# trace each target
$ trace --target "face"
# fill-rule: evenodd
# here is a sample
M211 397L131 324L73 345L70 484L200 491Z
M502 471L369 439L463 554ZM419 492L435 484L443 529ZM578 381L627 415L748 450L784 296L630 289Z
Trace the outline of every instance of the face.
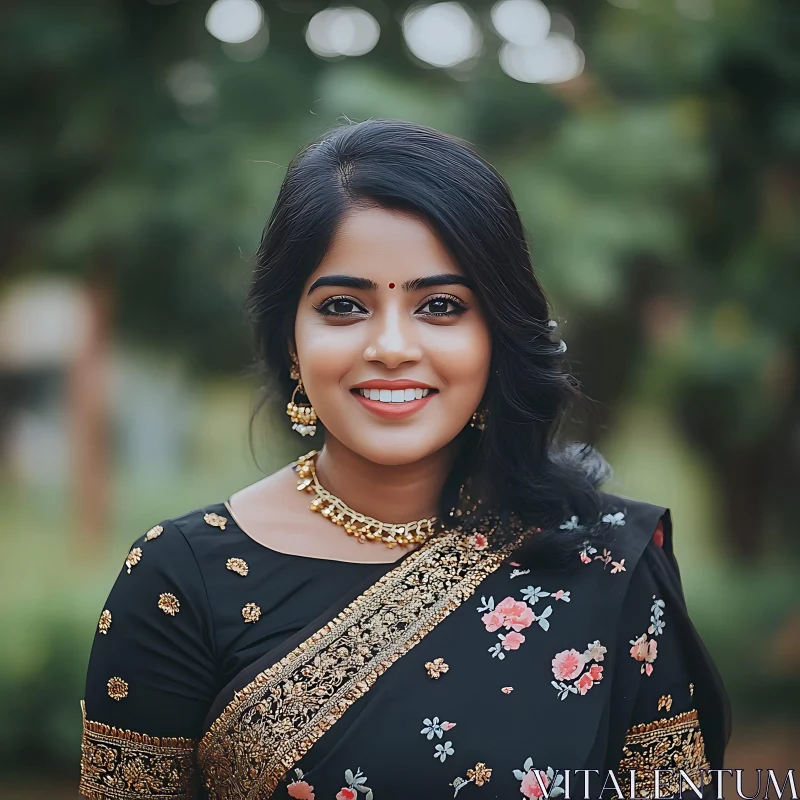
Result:
M295 325L295 345L305 390L329 436L367 460L384 465L408 464L432 455L454 441L482 400L489 373L491 341L486 319L468 279L429 227L414 215L374 208L356 210L343 220L324 260L306 283L298 307Z

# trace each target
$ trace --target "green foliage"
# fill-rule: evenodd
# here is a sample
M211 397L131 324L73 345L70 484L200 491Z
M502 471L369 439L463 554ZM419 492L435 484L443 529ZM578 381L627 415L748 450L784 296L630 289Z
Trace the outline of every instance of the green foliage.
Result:
M623 423L631 400L645 400L671 419L673 438L692 442L693 456L712 472L723 506L720 529L709 533L708 552L756 554L759 540L771 541L780 555L796 543L797 443L790 434L800 423L800 316L796 308L800 286L800 194L797 167L800 150L800 5L793 0L715 2L713 18L689 19L664 0L640 0L627 10L606 2L566 3L587 61L584 75L565 86L522 85L501 72L486 2L470 2L484 30L484 52L467 73L426 69L408 58L397 22L407 2L377 10L383 33L376 49L362 58L322 61L307 49L302 32L310 14L324 4L263 1L271 29L266 54L251 62L233 62L202 25L209 2L148 3L143 0L14 0L4 5L0 74L5 111L0 139L0 284L31 273L60 273L113 288L116 329L122 337L177 354L197 371L238 373L250 361L249 338L240 310L253 255L287 163L300 144L338 122L383 115L415 120L473 139L508 178L530 236L535 268L552 299L580 377L594 400L598 430ZM4 563L27 566L0 580L4 646L0 652L0 757L6 765L74 765L78 707L89 642L112 573L110 565L87 562L45 535L28 534L28 517L16 521L28 538ZM723 661L731 690L741 701L786 710L789 679L768 673L762 657L793 598L785 588L786 575L765 571L692 583L700 627ZM165 501L127 487L118 508L117 554L151 523L150 508L177 514L206 501L217 480L188 473ZM195 455L197 463L216 464L219 452L245 457L247 449L213 438L218 419ZM58 519L49 518L39 531L60 531Z

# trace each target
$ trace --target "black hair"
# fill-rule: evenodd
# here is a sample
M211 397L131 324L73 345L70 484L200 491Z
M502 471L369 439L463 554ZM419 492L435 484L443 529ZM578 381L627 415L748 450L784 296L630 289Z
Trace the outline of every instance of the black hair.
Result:
M246 306L254 328L260 363L277 383L284 404L295 386L289 377L295 316L303 286L323 258L343 217L357 207L378 207L412 213L429 224L472 283L485 310L492 337L491 370L484 403L487 412L485 429L464 428L461 453L442 493L440 513L446 519L459 486L469 477L473 493L485 498L494 508L519 514L527 523L543 529L542 539L574 543L587 534L561 530L558 526L571 516L594 523L600 516L599 484L610 474L607 464L593 447L566 442L563 425L583 396L565 363L564 348L549 323L551 318L546 295L534 274L524 229L509 188L502 176L467 142L431 128L399 120L373 119L336 127L301 149L290 162L259 246ZM264 405L266 394L253 415Z

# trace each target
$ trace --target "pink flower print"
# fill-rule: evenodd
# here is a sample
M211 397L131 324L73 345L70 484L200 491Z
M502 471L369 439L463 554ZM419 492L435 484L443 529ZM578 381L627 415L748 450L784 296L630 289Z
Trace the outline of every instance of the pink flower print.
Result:
M457 723L455 723L446 721L441 723L441 727L443 731L448 731L454 727L455 727Z
M306 781L296 781L288 785L287 789L289 796L298 800L314 800L315 796L313 790L314 787L309 785Z
M559 652L552 660L552 670L556 679L564 681L573 679L581 672L586 662L584 655L573 649Z
M506 694L510 694L513 690L513 687L509 686L501 687L501 691Z
M505 615L499 612L497 608L494 610L485 614L481 618L488 632L493 632L504 626L505 621Z
M513 562L509 562L510 566L515 567L519 567L522 565L518 562L517 562L511 561Z
M570 602L570 591L558 590L553 596L556 601L561 600L565 602Z
M500 635L502 643L503 649L508 650L517 650L525 640L525 637L522 633L512 632L504 636Z
M546 774L540 770L529 770L523 779L520 790L526 798L543 798L542 785L546 791L549 786L550 780ZM539 780L538 782L536 776L538 772Z
M356 796L356 792L352 789L345 787L343 787L339 793L337 793L335 800L355 800Z
M485 549L488 545L488 539L485 535L480 533L476 533L471 537L470 542L474 549L480 550Z
M594 682L597 682L601 680L603 675L603 667L595 664L591 666L588 672L589 675Z
M512 629L518 632L523 629L529 627L535 620L535 616L531 608L524 601L516 601L511 597L507 597L496 606L495 611L504 615L505 618L503 624L506 629Z
M635 640L631 640L632 647L630 649L630 654L636 661L643 661L647 650L647 634L643 634Z
M587 564L591 563L592 559L590 557L585 551L581 551L580 554L580 559L582 563Z
M611 574L627 571L624 565L626 559L622 558L620 562L612 561L612 565Z
M641 671L651 676L653 669L652 662L657 658L657 642L654 638L648 640L646 632L635 640L631 640L631 646L630 653L633 658L638 661L643 662Z
M574 683L577 688L580 695L585 695L587 691L591 688L594 682L590 674L586 672Z

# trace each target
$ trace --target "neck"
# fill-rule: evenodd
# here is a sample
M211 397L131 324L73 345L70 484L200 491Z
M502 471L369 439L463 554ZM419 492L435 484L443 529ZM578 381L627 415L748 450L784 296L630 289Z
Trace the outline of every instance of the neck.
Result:
M357 512L387 523L405 523L437 515L440 495L455 455L455 447L446 447L412 464L392 465L381 465L368 460L349 449L329 435L316 461L317 474L321 485Z

